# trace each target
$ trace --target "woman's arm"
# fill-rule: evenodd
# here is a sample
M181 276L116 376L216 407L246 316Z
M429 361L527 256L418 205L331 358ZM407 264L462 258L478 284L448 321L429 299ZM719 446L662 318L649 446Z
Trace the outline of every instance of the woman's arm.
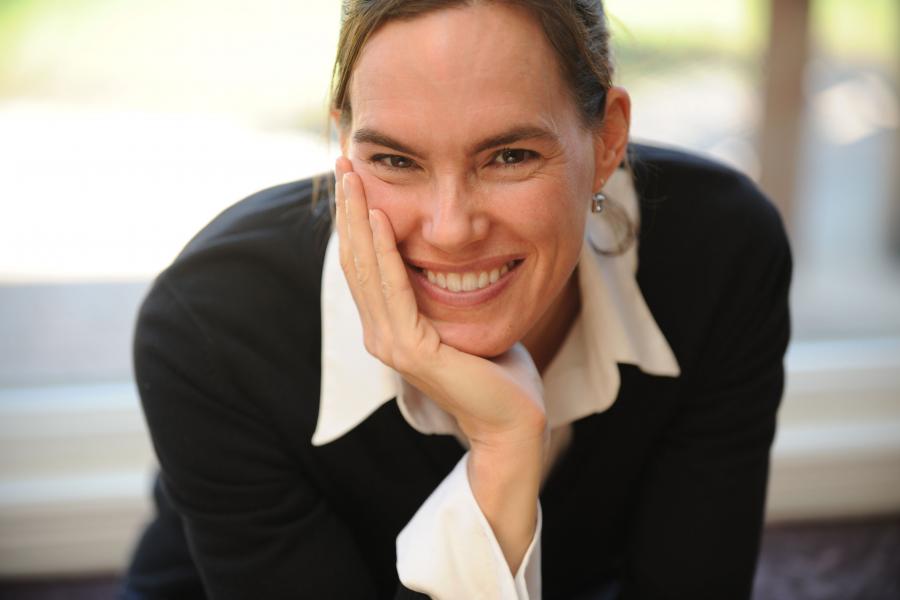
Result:
M336 167L337 228L340 242L341 264L360 314L367 349L454 416L471 445L468 475L473 494L493 530L511 571L515 574L535 532L541 468L547 429L539 376L525 349L517 346L498 360L492 361L464 353L442 343L434 326L420 314L387 217L380 211L368 209L361 179L353 171L349 159L339 158Z
M161 469L161 477L168 497L181 517L191 554L201 576L207 596L214 599L299 598L328 598L367 599L379 597L370 558L362 555L348 527L279 442L269 416L260 409L258 399L245 399L217 360L217 353L205 324L163 274L143 304L136 329L134 355L136 381ZM155 598L172 596L165 580L157 579L154 589L131 590ZM398 599L420 596L401 587L396 592ZM148 572L158 567L150 564L141 567Z
M750 599L763 522L769 464L769 458L784 381L783 357L790 333L788 301L792 264L787 238L774 208L756 194L731 222L733 229L723 225L709 245L719 250L715 267L708 270L707 291L717 297L701 355L685 374L685 386L676 416L661 437L643 482L628 551L628 562L623 599L709 598Z

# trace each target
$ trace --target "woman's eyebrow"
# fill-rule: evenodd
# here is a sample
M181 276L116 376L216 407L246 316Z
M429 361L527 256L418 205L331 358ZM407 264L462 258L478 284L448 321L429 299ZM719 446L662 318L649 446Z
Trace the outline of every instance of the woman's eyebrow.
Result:
M355 131L353 135L353 140L360 145L365 143L383 146L414 157L422 156L410 147L376 130L367 128L362 128Z
M522 125L513 127L506 131L492 135L477 142L470 147L469 154L477 154L488 149L503 146L508 146L521 141L542 138L558 143L558 135L547 129L532 125ZM353 140L360 145L365 143L383 146L413 157L422 157L421 153L386 134L370 128L360 128L353 133Z
M504 132L490 136L474 144L469 153L476 154L488 149L503 146L509 146L524 140L542 139L546 139L553 142L559 142L558 136L550 130L541 127L530 125L523 125L519 126L515 126Z

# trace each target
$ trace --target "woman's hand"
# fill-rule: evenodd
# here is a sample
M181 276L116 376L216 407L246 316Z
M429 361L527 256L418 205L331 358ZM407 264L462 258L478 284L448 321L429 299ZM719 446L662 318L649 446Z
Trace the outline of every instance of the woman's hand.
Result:
M362 183L348 159L341 157L336 164L336 224L340 246L340 262L361 317L367 351L399 373L454 417L472 447L467 470L475 498L494 530L511 570L515 572L533 535L547 429L540 377L527 351L519 344L493 361L465 353L443 343L434 325L419 312L405 265L398 249L391 224L382 210L369 210Z
M397 248L392 227L386 215L380 210L369 210L361 181L347 158L340 158L336 166L337 227L340 245L340 261L361 318L367 351L392 368L457 419L460 428L473 445L495 446L544 436L545 417L540 376L524 347L518 345L497 359L490 360L462 352L443 343L434 325L419 312L406 268Z

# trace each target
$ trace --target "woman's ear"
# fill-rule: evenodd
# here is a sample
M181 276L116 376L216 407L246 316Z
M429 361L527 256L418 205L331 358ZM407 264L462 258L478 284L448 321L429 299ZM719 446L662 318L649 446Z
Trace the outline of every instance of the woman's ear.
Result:
M608 90L606 100L606 110L604 119L595 132L594 137L595 165L594 192L599 191L608 180L624 159L629 139L631 106L630 96L624 88L614 86Z
M337 109L331 109L330 116L333 126L337 132L342 155L347 156L349 140L349 127L344 124L342 120L342 112Z

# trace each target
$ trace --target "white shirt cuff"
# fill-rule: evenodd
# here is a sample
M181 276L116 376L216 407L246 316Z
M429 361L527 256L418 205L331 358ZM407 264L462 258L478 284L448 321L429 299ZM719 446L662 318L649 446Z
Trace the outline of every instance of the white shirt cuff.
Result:
M397 569L400 580L407 588L424 593L437 600L464 598L491 600L541 600L541 573L540 536L542 525L542 511L538 502L537 521L534 535L517 573L511 573L501 548L486 518L478 505L470 486L467 474L468 451L448 475L426 500L396 538Z

